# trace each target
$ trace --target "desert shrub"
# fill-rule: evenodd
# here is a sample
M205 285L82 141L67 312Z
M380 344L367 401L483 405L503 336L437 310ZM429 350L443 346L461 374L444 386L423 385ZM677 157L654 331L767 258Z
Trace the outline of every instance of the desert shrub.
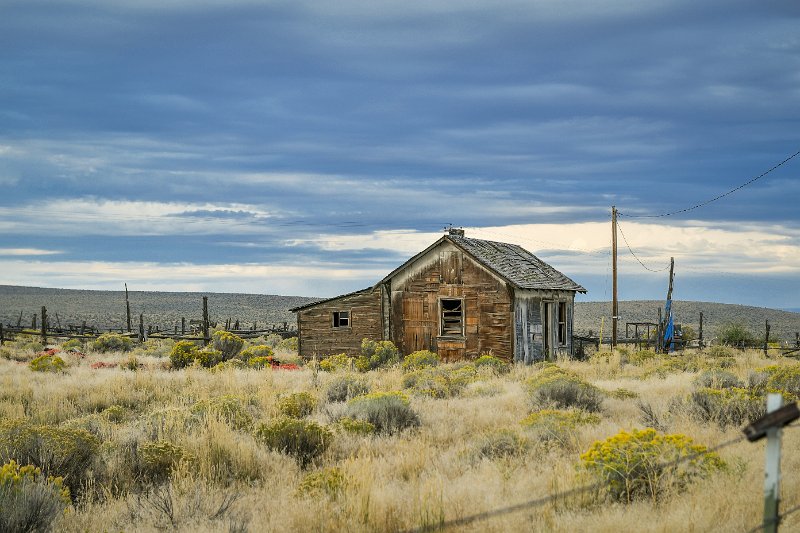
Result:
M78 338L74 338L68 340L61 345L62 350L78 350L82 349L83 344L82 344L81 340L77 339Z
M440 362L438 354L427 350L422 350L411 353L404 358L402 364L402 369L406 372L419 369L426 367L436 367Z
M473 364L457 364L444 366L423 368L404 375L402 380L403 388L411 390L415 394L437 398L448 398L457 396L471 383L478 379L478 373Z
M193 363L199 348L197 344L191 341L178 341L172 348L170 355L170 358L173 368L177 369L189 366Z
M290 393L278 399L278 409L282 415L292 418L303 418L311 414L316 407L318 402L316 398L311 393L305 392Z
M523 436L512 430L506 429L496 431L485 434L477 441L475 448L475 456L490 459L506 458L521 455L526 452L529 446L528 440Z
M101 414L104 418L110 422L115 423L119 423L125 420L127 412L125 408L119 405L111 405L103 410Z
M697 376L693 382L694 385L701 388L711 388L718 389L740 387L743 385L742 384L735 374L724 370L706 370Z
M211 372L222 372L228 370L243 369L248 368L250 362L246 363L236 357L231 359L218 363L211 368Z
M627 503L639 498L650 498L654 502L659 501L671 491L680 490L695 479L724 468L725 464L717 454L707 451L707 447L697 444L690 438L682 434L660 434L651 428L641 430L623 431L602 441L596 441L581 457L580 467L603 482L608 495L612 500Z
M290 455L304 468L325 451L331 442L332 434L328 429L312 421L283 417L266 424L261 424L256 430L254 434L257 440L272 450Z
M345 417L366 421L372 424L378 433L392 434L408 428L420 426L420 420L417 414L411 407L408 399L402 392L376 392L357 397L349 400L345 412Z
M479 369L484 368L488 368L497 374L501 374L508 373L511 369L512 365L504 360L494 356L486 354L481 356L474 361L474 366Z
M39 372L55 372L57 373L64 372L66 364L63 359L56 355L46 354L38 357L29 362L29 366L31 370Z
M41 469L32 465L22 466L12 460L0 467L0 531L9 532L43 532L51 530L51 524L70 502L69 490L63 486L61 478L43 477Z
M243 365L251 368L258 369L270 368L273 362L273 358L268 356L263 357L257 356L248 359L246 363L247 364L243 363Z
M222 361L235 357L242 349L244 345L244 340L240 337L230 332L222 330L214 332L212 336L212 343L214 350L221 352Z
M135 356L131 355L126 359L120 362L120 368L132 371L136 371L140 368L140 364L138 360Z
M754 345L757 341L756 337L743 325L738 323L727 323L722 326L718 334L718 341L723 344L742 348L747 346Z
M92 434L82 429L63 428L45 425L37 425L25 420L7 420L0 422L0 460L4 463L14 459L18 464L32 464L38 466L49 476L55 476L63 478L65 484L75 494L79 491L89 469L94 463L100 444L99 440Z
M221 362L227 362L222 352L207 347L204 349L196 352L194 361L201 366L207 368L212 368Z
M708 357L714 358L731 357L735 354L730 347L723 345L714 345L704 349L702 353Z
M282 365L295 365L298 367L302 366L305 362L304 359L295 353L277 353L273 359L278 363Z
M350 374L344 374L335 377L328 386L326 392L326 396L329 402L344 402L354 397L369 393L370 387L366 380L357 376Z
M141 474L150 481L157 483L166 480L175 468L183 461L189 461L193 459L192 455L181 446L162 440L163 441L149 442L142 443L138 448L138 452L141 462L142 471Z
M274 355L274 351L270 346L266 345L256 345L245 348L241 351L238 356L242 361L248 361L253 358L269 358L271 359Z
M662 379L672 374L687 372L696 372L700 370L701 366L699 360L695 357L684 355L666 355L657 359L658 364L646 372L642 377L646 379L655 376Z
M779 392L784 391L792 394L796 396L800 396L800 364L794 364L782 366L770 366L760 369L766 376L762 386L757 387L758 390L762 390L768 392Z
M361 356L369 361L369 369L375 369L381 367L390 366L399 362L400 356L399 351L392 341L376 341L366 338L362 340L361 351Z
M749 389L734 387L725 389L702 388L690 393L683 404L679 404L694 418L706 422L715 422L723 428L731 425L738 426L761 417L766 413L766 403L764 395Z
M546 442L557 442L563 445L567 445L574 439L575 431L582 426L599 424L601 420L599 416L578 410L562 410L547 409L534 412L521 421L522 426L538 440Z
M618 388L606 393L611 397L622 400L633 399L638 398L639 394L635 392L628 389L622 388Z
M305 496L318 497L324 495L336 500L339 496L344 492L348 485L348 481L345 475L340 468L334 467L330 467L325 469L307 474L303 479L297 489L298 494Z
M162 358L169 356L176 342L172 339L162 339L150 338L144 342L141 348L141 352L145 355Z
M338 370L347 370L351 368L353 359L345 353L334 355L332 355L320 361L319 368L324 371L330 372L334 372Z
M565 409L574 408L592 412L601 411L603 400L603 394L600 389L582 380L578 376L559 367L554 366L545 368L526 382L530 402L534 409L556 408Z
M223 421L230 426L235 429L243 430L251 427L253 420L251 415L247 408L247 402L240 397L232 395L223 395L199 401L192 406L191 413L206 418L211 416Z
M633 353L627 355L627 359L628 363L637 366L641 366L658 359L658 355L652 350L640 350Z
M15 341L14 346L17 351L30 353L34 353L41 352L46 347L36 338L26 337Z
M359 435L369 435L375 433L376 429L374 425L365 420L355 419L345 417L338 420L338 423L342 430L348 433Z
M281 340L276 347L277 350L298 353L298 337L291 337L286 339Z
M92 350L96 352L106 353L107 352L126 352L131 350L133 346L133 342L131 338L117 333L106 333L101 335L92 342Z
M280 335L273 333L254 339L249 343L251 343L250 347L257 346L266 346L273 349L276 348L283 339Z

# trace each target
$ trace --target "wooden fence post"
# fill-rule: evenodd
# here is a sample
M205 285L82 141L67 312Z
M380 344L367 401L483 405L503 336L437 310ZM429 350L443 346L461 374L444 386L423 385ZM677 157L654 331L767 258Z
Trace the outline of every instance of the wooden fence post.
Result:
M3 326L2 322L0 322L0 346L4 345L4 335Z
M185 317L182 317L181 320L181 335L185 335L186 333L186 324Z
M31 329L36 330L37 328L37 315L35 314L32 315Z
M47 342L47 314L46 307L42 305L41 312L41 329L42 343L46 348Z
M21 311L17 321L16 327L19 328L21 327L21 323L23 316L23 311Z
M128 292L127 283L125 283L125 299L126 305L127 327L127 332L131 334L131 313L128 295Z
M768 353L769 335L770 331L770 327L769 320L765 320L765 337L763 349L765 357L767 357Z
M703 338L703 312L700 312L699 319L699 347L702 348L704 347Z
M209 331L208 303L208 297L203 295L203 340L204 344L206 345L210 342Z
M143 315L144 314L140 313L139 320L139 342L143 342L145 337L143 319Z
M777 533L778 529L779 490L781 447L782 428L777 426L767 429L767 436L765 470L764 499L764 533ZM783 405L782 394L770 393L767 398L767 414L775 411Z

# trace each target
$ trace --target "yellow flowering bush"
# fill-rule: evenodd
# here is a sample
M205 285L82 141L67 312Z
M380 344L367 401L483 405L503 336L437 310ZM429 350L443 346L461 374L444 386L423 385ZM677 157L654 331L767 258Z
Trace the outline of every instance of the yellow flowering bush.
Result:
M338 370L345 370L350 369L352 358L345 353L334 355L332 355L320 361L319 366L320 369L327 372L334 372Z
M162 440L163 441L147 442L143 443L138 447L138 452L142 465L143 473L149 480L157 482L162 481L169 477L170 473L183 461L190 461L194 457L182 447L178 445Z
M221 330L219 331L215 331L212 336L212 344L214 349L221 352L223 361L236 356L241 351L244 344L244 339L230 332Z
M39 372L51 372L60 373L64 371L66 365L64 360L57 355L45 354L34 359L28 364L31 370Z
M335 499L343 493L349 484L347 478L340 468L334 467L330 467L319 471L310 473L305 476L298 487L297 492L301 495L315 497L322 495Z
M458 396L469 384L475 382L479 377L478 371L472 363L456 363L452 365L444 365L436 367L427 367L405 374L402 381L403 388L411 390L415 394L437 398L446 398Z
M63 509L70 504L70 492L63 485L61 477L43 477L40 469L33 465L20 466L16 461L12 460L0 467L0 531L50 531L52 522Z
M404 358L402 364L402 369L407 372L427 367L436 367L440 362L439 355L428 350L422 350L411 353Z
M598 425L602 419L597 415L578 410L567 410L545 409L532 413L520 422L523 426L534 439L543 442L555 442L565 446L574 442L576 429L585 425Z
M311 414L316 407L318 402L316 398L311 393L305 392L299 392L286 395L280 398L278 402L278 408L282 415L292 418L303 418Z
M596 441L585 453L581 454L579 467L603 482L608 495L612 500L627 503L639 498L649 498L655 503L674 490L683 488L693 480L724 468L726 463L715 453L708 451L707 447L697 444L688 436L681 434L661 434L651 428L641 430L623 431L602 441Z

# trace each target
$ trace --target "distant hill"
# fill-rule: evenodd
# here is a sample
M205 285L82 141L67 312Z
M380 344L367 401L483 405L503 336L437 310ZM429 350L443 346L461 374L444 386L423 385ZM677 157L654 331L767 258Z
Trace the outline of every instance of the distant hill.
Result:
M181 317L199 319L202 315L202 296L208 296L210 317L212 321L239 320L242 326L251 326L255 320L260 326L267 324L295 323L295 315L288 310L318 299L307 297L226 293L129 291L129 296L134 323L138 324L138 314L144 314L145 323L168 329L180 323ZM56 324L56 314L61 324L79 324L85 320L89 325L101 328L120 328L126 323L124 291L99 291L24 287L0 285L0 320L5 324L15 324L22 312L22 323L30 325L32 315L40 313L41 307L46 305L52 324ZM800 331L800 313L766 308L708 302L676 301L674 307L676 322L690 325L697 332L700 312L704 313L704 338L713 338L720 327L728 323L741 323L758 336L763 336L765 320L770 320L772 339L794 340L796 332ZM586 334L591 330L596 334L600 331L601 318L605 317L604 335L611 332L611 304L607 302L577 302L575 314L575 333ZM620 306L619 336L625 337L625 322L656 322L659 308L663 307L664 301L621 301Z

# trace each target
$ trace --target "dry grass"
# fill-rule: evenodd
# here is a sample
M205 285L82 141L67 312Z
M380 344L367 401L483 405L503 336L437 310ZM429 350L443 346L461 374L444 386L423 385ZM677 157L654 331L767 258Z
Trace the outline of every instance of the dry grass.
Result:
M563 361L558 364L604 390L627 389L639 398L606 398L599 425L579 428L570 446L533 442L520 454L487 458L475 452L483 441L502 430L525 434L520 422L530 411L523 382L539 370L521 367L504 376L485 376L452 399L410 398L422 422L420 428L395 435L353 435L335 428L336 405L324 403L326 388L335 376L307 368L298 371L236 370L213 372L204 369L166 370L163 358L139 356L140 370L90 369L91 362L127 360L128 354L105 354L70 360L67 374L33 373L24 363L0 359L0 419L23 418L42 424L86 427L103 441L92 485L55 526L59 531L160 531L395 531L426 526L519 503L584 484L576 468L580 454L593 443L625 429L643 428L641 403L663 418L669 432L685 434L709 447L737 436L739 428L724 429L670 411L671 400L688 395L699 372L674 371L658 374L658 361L634 366L616 354L586 362ZM719 452L730 468L693 484L658 504L642 500L629 505L598 502L592 494L559 499L542 506L459 527L459 531L744 531L759 523L762 511L764 444L742 441ZM310 418L335 430L334 441L314 465L303 471L292 458L263 448L246 429L235 429L220 416L195 417L190 408L199 401L226 395L238 397L256 425L278 416L277 398L284 393L309 391L323 402ZM135 479L127 449L147 441L168 441L183 448L191 459L178 464L163 486ZM800 430L787 429L784 436L782 503L784 510L800 503ZM297 490L306 473L335 466L343 472L347 483L340 493L302 494ZM373 391L400 390L403 372L395 368L365 373ZM749 370L776 363L754 352L736 355L736 364L730 370L746 382ZM111 419L102 412L112 406L122 406L120 417ZM782 527L800 529L800 516L790 516Z

